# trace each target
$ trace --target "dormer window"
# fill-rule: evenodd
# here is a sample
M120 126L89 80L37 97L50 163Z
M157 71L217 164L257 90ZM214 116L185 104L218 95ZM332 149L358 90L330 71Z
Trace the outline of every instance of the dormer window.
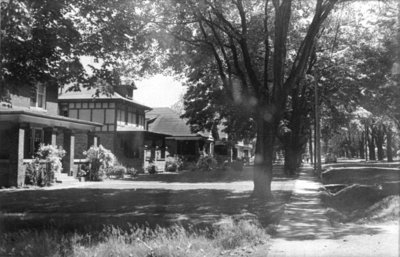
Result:
M33 107L44 109L46 108L46 86L45 86L42 84L37 84L36 86L36 90L33 94L31 98L30 106Z

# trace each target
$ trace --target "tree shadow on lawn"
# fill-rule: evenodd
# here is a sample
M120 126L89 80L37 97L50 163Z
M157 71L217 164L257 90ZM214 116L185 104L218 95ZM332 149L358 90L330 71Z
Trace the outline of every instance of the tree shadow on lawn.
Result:
M196 190L134 189L96 189L74 188L74 189L18 191L0 193L0 230L5 232L10 231L17 231L23 229L55 229L66 232L77 231L83 233L102 231L106 225L110 225L128 229L130 225L146 226L152 228L157 226L166 227L177 224L198 229L209 227L222 219L229 217L236 219L257 219L264 226L277 223L283 211L283 204L289 201L291 191L274 191L275 201L268 203L262 203L252 200L249 192L236 193L228 190L210 190L206 189Z

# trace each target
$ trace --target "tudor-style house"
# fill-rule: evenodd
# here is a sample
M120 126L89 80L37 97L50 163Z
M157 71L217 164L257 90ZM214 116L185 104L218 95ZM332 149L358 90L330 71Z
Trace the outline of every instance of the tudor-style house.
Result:
M96 141L94 132L100 124L59 115L58 100L58 91L57 87L39 83L34 87L28 86L15 88L13 92L9 93L8 100L0 102L0 186L23 186L25 179L25 167L26 163L31 161L40 144L49 144L62 146L66 151L66 155L63 159L63 172L70 174L74 168L75 138L75 133L79 132L87 135L87 140L83 143L83 147L87 148Z
M96 95L96 90L81 88L80 91L65 91L60 94L59 99L59 103L62 115L72 118L101 123L104 126L96 128L96 135L98 135L98 144L100 144L114 153L120 163L128 167L133 167L139 170L143 170L144 160L144 153L146 142L152 142L148 145L153 145L153 141L163 142L165 136L159 134L150 132L146 130L145 121L145 112L152 109L140 103L134 99L135 84L131 83L115 87L113 92L107 94L103 93ZM85 133L79 133L76 140L77 158L83 158L82 153L85 146L80 143L87 141Z

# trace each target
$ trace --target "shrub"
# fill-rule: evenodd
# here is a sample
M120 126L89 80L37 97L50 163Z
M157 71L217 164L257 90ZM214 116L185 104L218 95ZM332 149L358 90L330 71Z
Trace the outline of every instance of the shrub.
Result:
M210 171L215 169L216 167L217 169L218 164L216 160L216 159L211 156L201 156L196 165L196 168L203 171Z
M42 186L49 186L54 180L54 175L61 173L62 169L62 165L61 160L65 155L65 151L60 147L55 146L51 145L47 145L41 144L36 154L36 158L31 162L27 164L25 174L25 184L31 185Z
M47 172L45 167L40 163L40 159L39 158L35 158L34 160L26 165L25 176L25 184L28 185L41 186L50 185L51 181L50 176L51 176L50 172Z
M112 167L107 170L107 176L113 176L117 178L123 178L124 174L128 173L127 172L127 170L124 166L120 165L117 165Z
M62 164L61 160L65 155L66 151L60 146L47 145L41 144L38 150L37 155L39 158L45 160L50 163L52 172L57 173L55 174L61 173L62 169Z
M150 162L148 166L147 165L146 169L149 174L155 174L157 172L156 165L154 163Z
M183 160L179 156L171 157L173 156L168 156L166 160L165 169L167 171L175 172L176 171L182 170L183 166Z
M138 173L138 171L134 168L127 168L127 174L133 176L131 177L136 177Z
M86 157L90 163L89 178L89 180L94 181L98 181L102 180L105 176L106 172L109 168L113 167L116 160L116 158L113 153L109 150L100 145L99 147L93 146L90 147L89 150L83 152L83 153Z
M89 173L89 166L85 164L82 164L80 167L80 168L77 174L78 177L87 177Z

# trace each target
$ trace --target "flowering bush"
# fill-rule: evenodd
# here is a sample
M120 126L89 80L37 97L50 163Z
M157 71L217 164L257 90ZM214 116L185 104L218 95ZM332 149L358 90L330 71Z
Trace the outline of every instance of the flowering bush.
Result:
M65 156L66 152L66 151L60 146L47 145L41 144L38 150L37 155L40 159L43 159L50 163L50 167L52 172L56 174L61 173L62 169L62 164L61 159Z
M49 186L54 180L55 174L61 173L62 169L62 164L61 160L65 155L66 151L59 147L51 145L47 145L41 144L36 154L36 158L31 162L27 164L25 172L25 184L31 185L42 186Z
M108 169L114 166L116 159L115 155L109 150L100 145L99 147L93 146L91 146L88 150L83 152L83 153L86 157L90 163L89 178L89 180L96 181L102 180L105 176Z
M42 166L42 165L39 158L35 158L32 162L27 163L25 173L25 184L28 185L43 186L47 184L50 184L50 179L47 179L48 176L46 176L47 172L46 173L46 168Z
M126 173L127 173L127 168L122 165L115 165L107 170L107 176L114 176L116 178L123 178Z

